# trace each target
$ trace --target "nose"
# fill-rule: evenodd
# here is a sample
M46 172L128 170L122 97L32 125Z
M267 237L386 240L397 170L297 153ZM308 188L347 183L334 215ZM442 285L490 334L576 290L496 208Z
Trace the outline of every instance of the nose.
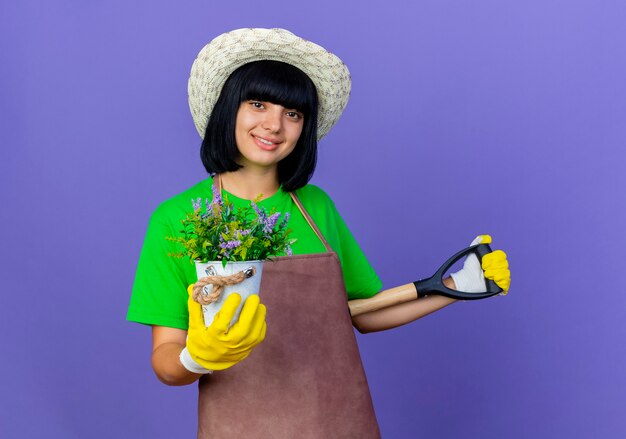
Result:
M282 125L282 116L283 110L277 106L273 106L270 110L265 112L265 117L262 123L262 127L266 130L271 132L276 133L280 132Z

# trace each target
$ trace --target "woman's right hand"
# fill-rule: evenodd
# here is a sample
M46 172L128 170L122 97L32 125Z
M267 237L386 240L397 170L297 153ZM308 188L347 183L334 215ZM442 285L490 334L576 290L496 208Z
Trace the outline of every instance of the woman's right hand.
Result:
M192 286L189 287L188 294L189 325L186 344L186 349L193 360L207 370L222 370L230 367L247 357L253 348L264 340L266 332L266 307L260 303L259 295L251 295L245 302L238 321L229 329L229 325L241 301L240 295L235 293L230 295L225 301L221 309L216 315L211 326L205 327L201 305L192 299ZM188 366L183 363L188 370Z

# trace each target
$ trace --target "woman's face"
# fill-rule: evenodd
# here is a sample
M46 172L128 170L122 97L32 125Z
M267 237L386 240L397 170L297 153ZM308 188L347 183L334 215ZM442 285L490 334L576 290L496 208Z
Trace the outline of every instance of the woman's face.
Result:
M239 108L236 119L235 138L240 155L239 164L247 167L270 168L276 168L278 162L289 155L295 147L302 131L304 121L303 114L295 109L291 109L269 102L251 100L242 102Z

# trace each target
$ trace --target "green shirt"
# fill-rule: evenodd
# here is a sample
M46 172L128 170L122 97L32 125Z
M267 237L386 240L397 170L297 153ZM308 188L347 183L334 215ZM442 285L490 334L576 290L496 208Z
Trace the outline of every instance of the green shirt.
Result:
M180 236L181 221L192 208L192 199L212 199L212 181L210 177L159 205L151 217L139 260L127 316L127 320L147 324L178 328L186 330L188 326L187 295L187 286L197 280L194 264L187 258L176 258L167 255L178 250L175 243L164 239L168 236ZM349 299L370 297L380 291L382 284L338 212L332 201L324 191L313 185L308 185L295 192L332 248L340 259L344 281ZM291 247L294 254L308 254L326 252L325 247L303 216L287 192L279 190L276 194L257 203L269 211L274 207L280 213L291 212L288 226L292 231L290 237L297 240ZM237 207L249 205L250 201L241 199L223 190L224 195Z

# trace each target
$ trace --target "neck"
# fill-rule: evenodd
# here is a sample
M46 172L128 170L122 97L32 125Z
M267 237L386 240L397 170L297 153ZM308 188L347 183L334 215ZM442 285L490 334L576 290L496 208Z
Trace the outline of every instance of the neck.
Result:
M276 169L251 169L244 167L234 172L227 172L220 175L223 189L240 198L249 200L253 200L262 194L261 199L265 199L275 194L280 188Z

